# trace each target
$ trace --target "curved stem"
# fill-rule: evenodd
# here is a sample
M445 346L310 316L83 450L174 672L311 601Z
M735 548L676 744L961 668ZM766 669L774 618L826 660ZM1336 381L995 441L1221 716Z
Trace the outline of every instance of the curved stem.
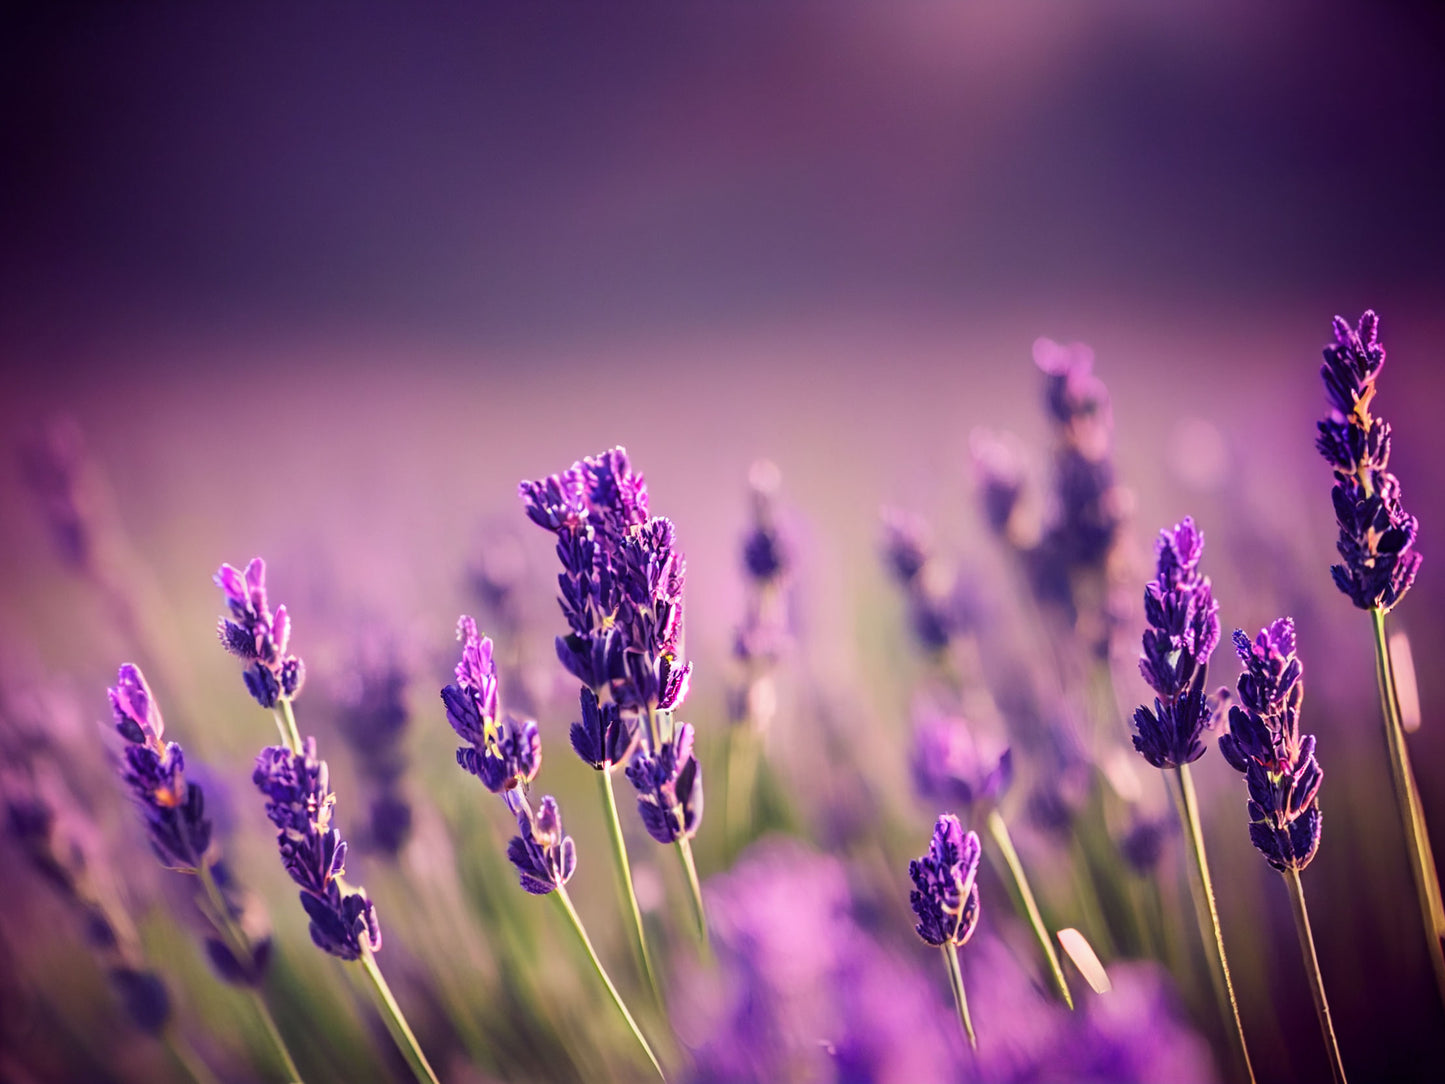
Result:
M1196 875L1191 882L1201 934L1207 946L1212 935L1215 952L1211 957L1211 975L1227 1030L1232 1026L1232 1031L1247 1079L1254 1084L1255 1078L1248 1052L1226 955L1206 854L1196 794L1188 764L1177 766L1179 808Z
M236 960L244 963L248 973L255 979L255 953L249 939L232 918L227 904L216 882L210 865L204 863L198 871L209 905L207 916ZM302 1078L264 998L255 986L247 985L246 989L261 1020L274 1050L283 1064L288 1080L294 1084L302 1084Z
M610 767L605 766L599 773L604 802L607 811L616 875L632 917L640 960L644 974L659 1008L665 1012L665 1006L647 945L643 921L636 895L618 812Z
M374 954L364 946L361 959L364 969L375 987L385 1010L382 1015L394 1040L406 1058L417 1080L425 1084L440 1084L419 1045L375 960Z
M710 941L700 885L688 836L679 836L677 846L689 887L699 938L705 952L710 951Z
M1005 822L995 808L988 813L987 827L1003 856L1023 904L1027 918L1044 953L1057 989L1068 1007L1073 1010L1074 1003L1050 934L1045 925Z
M960 1020L971 1049L977 1052L977 1039L971 1020L958 959L956 946L951 942L947 942L942 948L951 987Z
M665 1075L653 1051L601 963L576 911L564 887L558 886L554 894L585 949L596 971L633 1034L659 1076L665 1081Z
M1333 1081L1337 1084L1346 1084L1346 1078L1326 996L1304 897L1299 870L1291 869L1282 874L1290 892L1292 908L1314 1000L1330 1062Z
M1430 956L1441 998L1445 1002L1445 951L1441 948L1445 937L1445 909L1418 788L1411 765L1403 729L1390 649L1384 626L1384 611L1376 608L1371 610L1374 639L1377 682L1379 686L1393 781L1404 830L1413 878L1426 931Z

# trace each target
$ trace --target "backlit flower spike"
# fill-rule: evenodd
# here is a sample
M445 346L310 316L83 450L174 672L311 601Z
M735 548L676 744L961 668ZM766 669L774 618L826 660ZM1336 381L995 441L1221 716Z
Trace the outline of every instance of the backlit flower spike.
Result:
M957 817L952 814L943 814L937 820L927 854L910 862L909 873L914 887L910 893L910 904L918 921L915 928L920 937L931 946L963 945L972 937L981 911L976 879L981 852L979 837L972 831L965 833Z
M1205 539L1188 516L1171 530L1162 531L1156 547L1157 577L1147 585L1144 596L1145 615L1150 627L1144 632L1140 672L1157 695L1152 709L1141 705L1134 714L1134 747L1155 767L1168 770L1198 759L1205 751L1202 732L1215 721L1216 707L1205 691L1208 660L1219 640L1218 604L1213 597L1209 578L1198 573Z
M693 754L694 731L691 724L682 723L677 726L672 740L664 743L655 753L640 749L633 757L626 770L627 776L639 793L638 808L645 828L655 841L665 844L693 837L697 832L703 812L703 790L699 764Z
M596 770L610 770L626 762L639 740L639 728L634 717L623 718L615 701L599 704L597 696L591 689L585 687L580 690L581 721L572 724L570 732L571 743L578 756Z
M295 698L304 682L304 665L298 657L288 653L290 626L286 608L280 605L273 614L267 603L264 561L258 557L251 561L243 572L227 564L222 565L212 580L224 593L231 616L220 620L217 633L224 648L248 664L243 674L247 689L263 708L275 708L280 700Z
M164 722L159 708L140 669L133 664L124 664L119 669L116 686L108 690L117 730L128 742L146 745L159 750L164 731Z
M1297 656L1293 621L1284 617L1262 630L1253 642L1239 629L1234 636L1236 651L1246 668L1238 682L1240 704L1230 708L1228 733L1220 737L1220 751L1231 766L1245 776L1248 787L1251 841L1273 867L1280 871L1304 869L1313 858L1321 838L1321 816L1316 799L1323 775L1315 756L1315 737L1299 733L1299 714L1303 696L1302 665Z
M574 841L563 830L557 803L553 797L545 796L534 813L523 804L517 811L519 834L509 842L508 856L518 873L522 888L533 895L546 895L566 885L576 869L576 854Z
M540 736L535 722L499 715L499 692L492 640L479 636L473 618L463 616L458 623L458 636L463 642L461 658L456 668L456 682L440 691L449 722L458 735L470 744L457 750L456 759L459 766L479 778L489 790L499 794L530 783L540 769L541 755Z
M1343 563L1331 568L1336 585L1361 609L1392 610L1414 582L1422 557L1415 547L1419 522L1403 510L1398 479L1388 470L1391 442L1390 425L1370 413L1378 379L1387 355L1378 338L1378 318L1373 311L1366 311L1355 328L1338 315L1333 324L1335 342L1324 348L1321 373L1330 407L1330 416L1318 423L1317 447L1336 475L1332 498L1340 531L1337 547Z

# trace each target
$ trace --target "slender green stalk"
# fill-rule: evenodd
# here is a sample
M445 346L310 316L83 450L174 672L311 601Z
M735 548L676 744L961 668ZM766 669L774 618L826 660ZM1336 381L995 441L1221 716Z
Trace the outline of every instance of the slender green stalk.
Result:
M988 813L987 824L988 830L1002 853L1025 909L1026 915L1048 962L1054 982L1066 1005L1072 1010L1075 1005L1050 935L1045 925L1005 822L995 808Z
M616 875L632 917L636 938L636 945L644 974L659 1008L665 1010L664 1003L647 945L643 921L630 870L630 865L620 823L610 767L605 765L599 774L604 803L607 811Z
M234 958L244 963L248 970L255 967L254 948L245 934L233 920L210 866L203 864L198 872L209 904L208 917L223 939ZM288 1079L293 1084L302 1084L302 1078L264 998L256 987L248 985L246 988L276 1054L282 1063Z
M1290 892L1292 908L1314 1000L1330 1062L1333 1081L1337 1084L1346 1084L1346 1078L1325 992L1307 910L1299 870L1291 869L1282 874Z
M184 1038L174 1033L173 1029L168 1029L161 1041L170 1055L195 1084L222 1084L199 1055Z
M959 1017L971 1049L977 1051L977 1040L969 1011L956 947L951 941L941 947Z
M300 752L302 744L290 698L283 697L279 700L274 712L282 740L292 752Z
M605 970L564 887L558 886L554 894L586 951L596 971L633 1034L659 1076L665 1081L665 1075L653 1051Z
M374 954L364 944L361 961L381 1000L385 1010L382 1015L393 1038L407 1060L417 1080L425 1084L440 1084L419 1045L375 960Z
M1247 1079L1254 1084L1255 1078L1244 1035L1223 941L1205 849L1196 793L1188 764L1177 766L1179 810L1192 857L1195 876L1191 881L1197 915L1206 949L1212 936L1215 952L1210 958L1211 976L1227 1032L1231 1028Z
M750 827L752 800L755 786L757 755L756 746L758 735L745 723L734 727L729 737L726 809L726 829L733 852L740 851L746 829Z
M1377 681L1379 685L1394 787L1403 824L1413 878L1425 927L1431 960L1442 1000L1445 1001L1445 951L1441 948L1445 935L1445 908L1418 788L1411 765L1402 724L1390 650L1384 626L1384 611L1375 607L1371 612L1374 637Z
M679 836L677 843L678 851L689 887L699 938L705 952L710 951L710 941L700 884L688 836Z

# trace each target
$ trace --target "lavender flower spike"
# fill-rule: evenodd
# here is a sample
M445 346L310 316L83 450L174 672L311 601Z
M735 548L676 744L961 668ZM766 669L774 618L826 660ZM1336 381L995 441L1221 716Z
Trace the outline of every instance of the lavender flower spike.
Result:
M479 636L473 619L463 615L458 624L458 635L463 641L462 657L456 669L456 683L446 686L441 693L449 722L458 735L472 745L457 749L456 757L458 765L479 778L490 791L500 794L531 782L540 768L541 756L540 739L536 723L531 720L518 721L509 716L499 718L498 685L492 640Z
M273 615L267 603L264 561L258 556L248 564L244 573L224 563L212 579L225 594L231 617L220 620L218 634L225 649L247 663L244 678L248 691L263 708L272 709L283 699L290 700L299 692L304 679L304 668L300 658L287 653L290 627L285 606L278 606Z
M151 847L163 865L172 870L196 874L206 863L212 835L212 824L206 812L202 788L186 781L184 753L176 742L161 743L164 725L161 713L139 668L129 663L119 669L116 687L108 690L118 732L127 740L121 775L142 813Z
M909 871L914 887L910 894L910 904L918 920L916 930L921 938L932 946L963 945L971 938L979 920L979 895L976 878L982 846L976 833L970 831L965 834L957 817L951 814L943 814L937 820L927 855L910 862Z
M655 841L665 844L692 838L698 830L703 810L703 790L699 765L693 753L694 730L690 723L678 724L672 740L663 744L657 752L639 751L626 769L627 776L639 792L638 807L645 828Z
M517 817L520 834L512 839L508 847L508 857L519 873L521 887L533 895L545 895L566 885L576 868L576 850L572 838L564 833L557 804L553 797L545 796L535 814L524 807L518 810Z
M1162 531L1157 544L1157 578L1146 587L1144 599L1145 614L1151 628L1144 631L1140 673L1157 694L1153 709L1141 705L1134 714L1134 746L1150 764L1161 769L1175 768L1195 761L1206 751L1201 735L1214 719L1215 709L1204 690L1208 660L1219 640L1218 604L1213 598L1209 578L1198 573L1205 538L1188 516L1172 529Z
M1276 871L1303 870L1313 858L1321 838L1321 816L1316 799L1323 775L1315 756L1315 736L1299 734L1299 714L1303 696L1302 665L1296 654L1295 628L1290 618L1281 618L1262 630L1253 643L1240 629L1234 632L1235 649L1246 669L1237 682L1242 705L1230 708L1229 733L1220 737L1220 751L1231 766L1245 776L1249 788L1250 840Z
M1336 585L1361 609L1392 610L1414 582L1422 557L1414 548L1419 523L1401 507L1399 480L1387 469L1392 441L1389 424L1370 415L1376 380L1384 364L1387 352L1378 340L1378 316L1366 310L1355 329L1338 315L1334 321L1335 343L1324 349L1321 371L1331 409L1330 416L1318 423L1317 447L1332 468L1336 479L1332 496L1340 532L1337 548L1344 563L1331 568Z

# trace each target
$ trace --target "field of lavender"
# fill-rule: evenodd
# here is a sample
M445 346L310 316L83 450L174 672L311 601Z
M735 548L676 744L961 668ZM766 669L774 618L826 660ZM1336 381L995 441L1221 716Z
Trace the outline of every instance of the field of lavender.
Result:
M1439 177L1445 166L1445 21L1410 7L1368 19L1354 3L1148 6L1115 0L1070 11L1043 4L652 13L366 12L355 21L310 12L0 12L0 392L0 1082L279 1082L1112 1083L1438 1081L1445 1072L1445 912L1433 850L1445 846L1445 588L1431 540L1445 516Z

